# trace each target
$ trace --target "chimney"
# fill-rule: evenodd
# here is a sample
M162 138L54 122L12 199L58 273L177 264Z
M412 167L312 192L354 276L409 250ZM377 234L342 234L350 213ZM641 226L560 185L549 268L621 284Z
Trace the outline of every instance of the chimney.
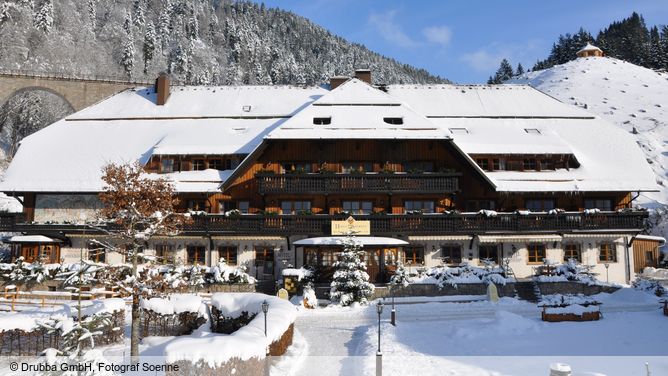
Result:
M159 77L157 78L155 83L156 101L156 105L165 105L170 94L169 88L170 90L169 76L165 73L160 73Z
M330 77L330 90L332 90L346 82L346 81L350 79L349 77L345 76L332 76L334 77Z
M367 83L367 84L371 85L371 70L369 69L356 69L355 72L355 78Z

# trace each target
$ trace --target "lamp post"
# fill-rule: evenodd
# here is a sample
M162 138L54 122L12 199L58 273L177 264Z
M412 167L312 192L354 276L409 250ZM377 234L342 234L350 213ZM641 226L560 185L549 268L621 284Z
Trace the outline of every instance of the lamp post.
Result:
M610 263L605 262L604 266L606 270L606 283L609 283L609 271Z
M376 306L378 317L378 346L376 356L376 376L382 376L382 363L381 340L381 315L383 311L383 303L379 300Z
M396 326L396 314L394 296L394 287L392 286L390 286L391 300L392 304L391 315L391 325Z
M261 308L264 315L264 332L266 338L267 336L267 315L269 307L269 303L265 300L264 300L261 305Z

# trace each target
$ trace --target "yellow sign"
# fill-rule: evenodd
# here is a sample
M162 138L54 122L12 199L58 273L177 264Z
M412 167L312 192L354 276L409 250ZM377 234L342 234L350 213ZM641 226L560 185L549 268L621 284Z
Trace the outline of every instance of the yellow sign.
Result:
M343 221L331 221L331 235L346 235L350 234L359 235L370 235L370 221L366 220L360 221L356 221L353 217L349 217L349 218Z

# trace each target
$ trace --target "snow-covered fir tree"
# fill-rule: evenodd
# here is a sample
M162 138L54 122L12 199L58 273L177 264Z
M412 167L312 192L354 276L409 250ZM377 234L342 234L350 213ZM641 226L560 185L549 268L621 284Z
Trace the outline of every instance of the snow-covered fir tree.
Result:
M362 258L364 252L361 245L352 235L348 235L344 242L344 248L337 261L333 265L336 270L333 276L330 287L330 299L338 303L343 306L348 306L354 303L365 304L374 291L374 285L370 283L366 265Z
M144 38L143 48L144 64L144 73L147 73L147 68L154 56L156 45L156 39L155 30L152 22L149 22L146 28L146 32Z
M128 37L126 40L124 47L123 52L120 63L124 68L124 70L128 77L132 75L134 64L135 59L134 54L135 54L134 41L131 33L128 33Z
M396 266L396 270L394 274L390 280L390 285L395 286L400 286L407 287L410 283L410 277L408 271L405 267L402 262L397 262Z
M34 19L34 24L37 29L45 33L49 32L52 26L54 21L53 16L53 5L52 0L43 0L39 9L35 14Z
M145 19L144 13L143 2L142 0L133 0L132 11L132 22L134 25L140 29L144 26L146 20Z

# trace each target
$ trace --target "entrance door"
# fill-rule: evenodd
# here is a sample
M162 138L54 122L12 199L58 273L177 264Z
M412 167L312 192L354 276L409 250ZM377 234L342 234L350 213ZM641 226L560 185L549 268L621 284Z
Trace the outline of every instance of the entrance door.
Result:
M367 272L369 275L369 281L374 283L381 281L381 249L366 249L364 255L367 268Z
M31 263L37 261L39 256L39 245L25 244L23 245L22 246L22 256L24 257L24 261L27 262Z
M397 265L400 259L399 257L402 256L397 248L384 248L383 251L383 263L384 267L383 276L384 282L389 282L390 279L396 272Z
M274 279L274 252L273 248L269 247L263 247L259 248L256 248L255 257L256 274L256 278L261 279Z

